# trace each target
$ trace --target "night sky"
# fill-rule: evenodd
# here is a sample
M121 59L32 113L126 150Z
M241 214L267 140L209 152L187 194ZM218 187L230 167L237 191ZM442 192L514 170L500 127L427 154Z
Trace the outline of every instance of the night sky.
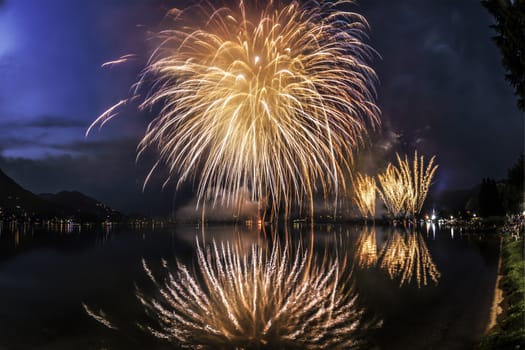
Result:
M36 193L79 190L123 211L140 211L150 214L172 202L180 203L190 196L184 191L173 198L173 190L154 183L142 193L142 184L153 159L147 156L135 164L135 148L147 124L153 116L130 107L105 127L84 139L85 128L103 111L121 99L128 97L129 89L150 49L146 40L148 30L156 30L166 10L184 2L172 0L100 0L82 1L60 0L0 0L0 168L26 188ZM435 186L436 190L469 188L480 182L483 177L503 178L508 168L514 164L524 147L524 116L518 109L512 90L505 80L499 52L491 38L495 33L488 27L494 20L478 1L361 0L354 10L364 15L371 26L370 43L381 56L373 64L379 76L378 101L383 113L383 128L372 138L376 141L374 162L366 164L368 168L381 164L396 151L411 153L415 147L425 155L435 154L440 165ZM103 63L130 53L139 54L135 62L101 69Z

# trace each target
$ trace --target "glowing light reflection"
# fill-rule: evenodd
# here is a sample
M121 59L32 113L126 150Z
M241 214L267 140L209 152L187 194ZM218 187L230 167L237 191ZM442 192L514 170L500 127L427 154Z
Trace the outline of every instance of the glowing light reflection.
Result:
M376 265L378 261L378 251L376 239L376 232L375 227L370 228L365 227L361 233L358 239L357 244L357 254L356 252L358 266L362 268L368 268L372 267Z
M353 348L360 344L358 333L376 324L362 322L363 311L356 305L357 295L350 284L351 270L345 254L318 254L311 244L308 248L300 241L293 241L287 233L284 240L273 232L269 241L262 239L248 245L241 237L235 241L205 243L198 238L196 242L197 263L193 268L177 261L173 267L166 261L162 261L161 271L154 271L147 262L143 260L144 270L155 287L155 293L149 294L138 291L137 296L152 322L141 322L139 326L155 337L186 348L231 348L240 349L269 348L342 349ZM115 325L104 315L84 305L87 314L105 326L116 329Z
M379 266L387 272L391 279L399 279L400 286L415 281L419 287L428 285L431 281L437 284L441 275L432 259L431 255L421 234L416 232L404 233L393 231L388 238L380 253Z

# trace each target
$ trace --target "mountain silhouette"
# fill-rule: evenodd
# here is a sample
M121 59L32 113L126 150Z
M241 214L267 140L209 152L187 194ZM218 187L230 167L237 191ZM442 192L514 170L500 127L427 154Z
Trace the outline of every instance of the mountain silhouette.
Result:
M20 216L39 216L45 218L56 216L58 213L55 208L43 199L22 187L1 170L0 171L0 206L4 214Z
M61 217L73 217L82 221L95 221L108 219L113 220L117 220L120 218L121 214L97 200L81 193L77 191L62 191L55 194L41 194L40 197L53 205L59 212Z
M54 218L63 219L71 219L81 221L102 221L107 219L114 220L120 219L121 214L100 202L77 191L63 191L56 194L47 194L37 195L25 189L1 170L0 171L0 199L1 217L6 218L31 218L50 219Z

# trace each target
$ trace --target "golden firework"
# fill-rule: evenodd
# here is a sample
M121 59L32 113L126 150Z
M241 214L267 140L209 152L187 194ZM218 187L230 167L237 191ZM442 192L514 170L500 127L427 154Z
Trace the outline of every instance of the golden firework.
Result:
M355 305L356 296L347 285L349 274L346 270L346 259L329 258L325 255L320 261L311 249L291 248L287 241L283 244L276 239L271 248L258 244L252 245L249 253L243 252L243 244L225 243L219 244L214 241L206 247L197 241L197 273L193 272L186 266L178 262L174 271L170 271L164 261L166 271L162 282L158 280L144 261L144 268L158 289L158 297L147 297L139 292L138 297L148 312L156 321L155 325L146 324L141 326L154 336L188 348L227 348L231 349L276 348L299 348L303 349L352 348L357 345L356 332L360 322L362 312Z
M374 127L379 124L379 111L375 103L375 72L368 64L374 51L363 42L368 26L364 17L343 9L350 1L290 2L270 1L263 5L254 0L239 2L238 6L217 8L207 2L184 10L172 9L168 14L169 28L156 34L158 44L136 84L135 93L146 91L140 108L158 110L157 116L150 124L139 146L139 155L150 147L159 152L158 164L165 162L178 187L187 180L195 180L198 206L209 200L225 205L236 203L244 190L249 189L253 200L269 204L275 213L282 207L286 217L292 205L309 204L312 216L314 195L319 189L326 199L344 190L343 177L350 172L352 153L366 134L368 125ZM91 126L107 123L128 100L123 100L101 115ZM110 63L126 62L127 56Z
M402 175L399 169L389 162L384 173L378 175L380 187L379 193L386 207L389 214L394 218L395 218L401 215L404 209L406 198L408 194Z
M411 283L414 279L419 287L427 285L431 279L436 285L441 275L434 262L423 238L418 232L414 232L403 234L399 232L393 232L389 237L386 242L380 253L380 267L386 270L392 279L399 278L399 282L400 286Z
M401 216L405 216L415 218L421 211L429 189L438 166L434 164L435 156L430 159L429 163L425 167L424 156L418 157L418 152L415 151L412 165L407 155L402 159L396 152L397 166L389 163L384 173L378 175L379 181L381 187L379 193L385 204L390 215L395 218Z
M356 255L357 261L357 265L362 268L368 268L372 267L376 265L378 260L378 251L376 239L376 231L375 227L370 227L372 228L365 227L361 233L358 239L357 244L357 251Z
M357 206L360 213L363 218L367 218L369 217L373 219L375 217L376 195L376 180L372 177L358 173L353 180L354 201Z
M418 157L417 149L414 154L414 157L411 168L407 154L403 160L397 153L396 155L399 167L407 193L404 206L406 213L414 217L420 213L429 190L433 178L438 167L439 166L434 164L435 156L433 156L425 168L424 160L424 156Z

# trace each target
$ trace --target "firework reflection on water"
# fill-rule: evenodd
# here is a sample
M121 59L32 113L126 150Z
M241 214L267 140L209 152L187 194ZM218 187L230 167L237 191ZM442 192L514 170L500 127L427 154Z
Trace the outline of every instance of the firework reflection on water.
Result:
M390 233L379 254L378 262L378 266L387 272L390 278L398 280L400 286L415 282L419 288L426 286L431 283L437 284L441 276L440 272L433 260L429 250L423 237L420 233L415 231L405 232L395 230Z
M362 269L374 268L375 267L385 271L390 279L399 281L400 287L414 283L420 288L431 283L437 284L441 276L440 272L433 260L424 238L421 233L415 231L403 232L399 229L395 229L387 234L386 239L382 244L378 244L376 237L377 236L375 226L366 226L361 229L356 242L356 254L354 259L358 267Z
M365 326L361 323L362 311L356 305L357 296L350 286L350 270L346 257L330 257L329 253L319 254L304 242L293 242L289 235L283 240L272 234L271 242L264 240L252 245L247 252L242 239L231 242L218 242L213 240L207 244L197 239L197 263L193 269L177 261L173 269L163 262L164 270L160 275L153 273L145 261L144 268L159 293L154 297L138 292L138 298L154 322L141 325L154 336L185 347L194 348L303 348L307 349L336 348L353 348L359 345L356 334Z
M372 267L376 265L378 261L378 249L376 239L376 230L374 226L371 227L365 226L362 231L358 238L356 245L356 255L357 265L361 268L368 268Z
M256 235L235 234L235 239L223 240L212 238L208 234L197 233L194 265L177 261L171 263L165 260L158 262L142 260L143 268L150 282L139 286L136 295L147 317L137 322L139 327L154 337L166 341L175 346L186 348L227 349L279 348L292 349L360 348L364 343L367 330L380 326L380 322L367 316L364 321L364 309L358 305L358 296L353 286L352 261L346 254L348 239L340 232L300 235L286 231L280 235L274 230ZM101 310L83 304L87 315L105 326L121 332L124 328Z

